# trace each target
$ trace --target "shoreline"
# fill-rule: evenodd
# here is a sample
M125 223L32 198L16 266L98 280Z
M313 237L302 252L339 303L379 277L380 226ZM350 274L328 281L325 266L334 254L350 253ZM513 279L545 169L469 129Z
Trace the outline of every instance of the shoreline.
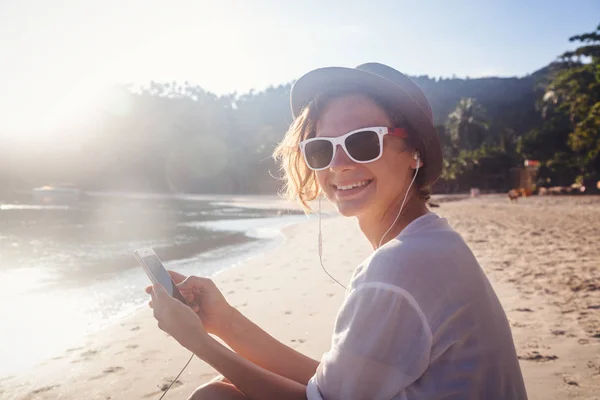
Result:
M600 292L584 285L577 293L568 285L571 276L594 282L599 278L596 266L600 256L596 243L600 236L600 226L589 223L600 216L600 197L585 201L555 198L510 203L503 195L446 203L434 211L448 220L469 244L495 289L509 319L529 398L534 399L591 399L600 389L600 340L592 333L600 329L600 310L586 306L600 303ZM285 243L214 276L215 282L230 303L279 340L317 360L329 348L334 320L344 295L343 291L323 273L318 263L316 240L318 224L315 218L284 228ZM159 398L162 387L175 377L189 357L189 353L158 329L149 309L145 308L110 329L91 338L85 345L30 371L28 375L1 379L0 397L18 400L34 399L123 398ZM361 235L354 220L341 217L323 218L324 263L328 271L339 281L348 281L354 269L371 251L369 244ZM195 358L170 391L171 398L184 398L198 386L216 376L217 372Z
M115 346L113 337L127 337L126 341L142 342L152 349L144 351L142 355L161 352L163 345L177 356L166 358L165 372L170 369L172 376L163 373L166 377L158 380L157 389L164 389L181 369L189 357L189 353L156 327L156 323L149 308L145 304L119 320L97 331L89 333L83 340L55 357L47 359L31 368L32 371L0 376L0 395L7 394L10 399L29 399L74 398L76 391L65 393L55 392L64 385L55 382L57 370L65 372L74 379L82 374L89 375L81 366L87 363L103 363L110 360L99 354ZM243 259L231 266L220 270L210 276L215 282L231 280L229 278L237 276L236 272L240 269L248 269L247 265L280 250L290 238L289 233L310 222L314 224L314 220L307 220L288 223L279 230L281 236L277 242L270 241L265 243L253 252L246 252ZM122 366L108 366L97 370L98 374L87 378L90 382L105 377L110 377L113 373L124 371ZM248 303L236 301L233 290L226 291L219 285L231 304L238 309L243 309ZM118 351L112 356L119 356L128 351L133 352L140 347L136 344L128 344L124 350ZM204 365L200 378L208 380L218 374L204 371L209 366ZM194 374L188 370L203 363L195 358L180 379L189 374ZM157 390L144 396L160 395L161 390ZM179 384L175 383L169 392L175 392ZM152 339L141 337L146 330ZM13 386L9 391L4 391L3 385ZM154 346L153 341L159 338L161 344ZM140 364L146 364L146 357L141 357ZM288 207L284 204L279 207L285 211ZM90 398L96 398L92 389ZM233 281L241 282L239 277ZM248 204L249 208L255 206ZM324 216L324 220L330 217Z
M72 325L62 315L57 315L59 326L53 325L40 336L34 332L39 324L26 329L23 336L17 328L6 331L5 336L9 342L14 342L20 346L24 346L23 337L27 338L31 345L30 352L21 357L13 346L7 347L2 351L4 360L14 359L16 363L12 366L7 361L0 366L0 381L11 376L19 375L39 365L63 356L67 349L79 346L93 336L110 329L138 312L145 307L145 294L141 293L148 278L137 268L129 265L135 263L132 257L117 260L112 274L88 287L79 283L67 283L63 289L52 287L29 296L29 299L46 298L53 303L56 296L76 298L85 295L91 289L90 296L97 297L94 292L102 292L109 288L113 292L118 285L125 285L127 294L133 288L138 287L141 296L128 297L121 294L111 302L103 298L99 299L103 304L85 313L92 318L87 318L81 313L73 314ZM212 277L225 270L239 266L251 258L282 244L285 239L281 231L287 226L297 223L297 216L290 214L285 214L272 218L267 215L260 218L250 218L235 220L214 220L201 223L207 230L225 233L218 243L210 237L206 238L211 244L196 249L197 253L182 258L178 246L167 250L156 247L167 268L180 270L185 273ZM47 307L49 317L37 316L35 320L51 321L52 304ZM11 319L20 318L17 312L13 314L2 315L6 324L10 323ZM34 311L31 306L20 305L21 312L39 312L39 305ZM87 297L82 299L85 304L93 301ZM57 329L62 329L65 335L58 335ZM85 318L81 322L76 321L79 315ZM75 271L82 274L86 271Z

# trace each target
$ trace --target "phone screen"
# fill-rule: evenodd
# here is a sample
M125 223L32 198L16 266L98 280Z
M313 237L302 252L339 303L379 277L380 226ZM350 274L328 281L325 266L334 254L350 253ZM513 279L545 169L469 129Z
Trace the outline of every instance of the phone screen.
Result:
M171 296L187 304L183 297L179 291L176 287L169 274L158 257L156 255L152 255L141 258L148 271L152 276L156 282L160 283L167 291Z

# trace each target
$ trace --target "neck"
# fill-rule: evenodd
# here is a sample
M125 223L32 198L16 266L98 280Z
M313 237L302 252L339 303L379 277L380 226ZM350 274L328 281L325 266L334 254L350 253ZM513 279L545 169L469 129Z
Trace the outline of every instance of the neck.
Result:
M425 202L420 199L416 196L411 194L404 207L402 213L392 228L390 228L396 218L403 199L391 205L382 215L376 217L372 217L365 215L358 217L360 229L370 242L374 249L378 249L380 241L382 246L393 238L400 234L401 231L415 219L429 212ZM381 239L385 234L385 238Z

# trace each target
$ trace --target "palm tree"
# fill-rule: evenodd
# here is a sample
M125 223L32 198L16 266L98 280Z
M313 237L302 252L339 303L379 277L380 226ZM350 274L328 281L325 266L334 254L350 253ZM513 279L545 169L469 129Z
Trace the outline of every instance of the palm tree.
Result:
M457 105L454 111L449 114L446 128L454 145L459 149L472 150L479 148L484 140L484 134L488 127L485 117L485 109L473 98L462 98Z

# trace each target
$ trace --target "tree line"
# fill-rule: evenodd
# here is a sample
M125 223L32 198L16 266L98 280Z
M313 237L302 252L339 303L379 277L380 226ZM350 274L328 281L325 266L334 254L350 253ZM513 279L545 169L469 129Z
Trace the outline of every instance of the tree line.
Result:
M0 148L3 167L0 173L1 190L26 189L43 184L68 182L86 190L134 191L243 194L248 193L274 193L279 189L278 170L270 155L292 121L289 105L290 83L244 94L215 95L191 83L152 83L139 90L126 85L113 88L105 103L81 121L63 129L53 142L16 148L6 145ZM523 78L435 79L424 76L412 78L420 85L431 102L445 157L443 175L433 190L438 193L463 191L475 186L485 190L506 191L514 186L514 168L522 165L524 159L537 159L542 164L537 185L570 185L576 182L595 189L600 167L600 25L595 31L571 37L580 47L561 55L549 66Z

